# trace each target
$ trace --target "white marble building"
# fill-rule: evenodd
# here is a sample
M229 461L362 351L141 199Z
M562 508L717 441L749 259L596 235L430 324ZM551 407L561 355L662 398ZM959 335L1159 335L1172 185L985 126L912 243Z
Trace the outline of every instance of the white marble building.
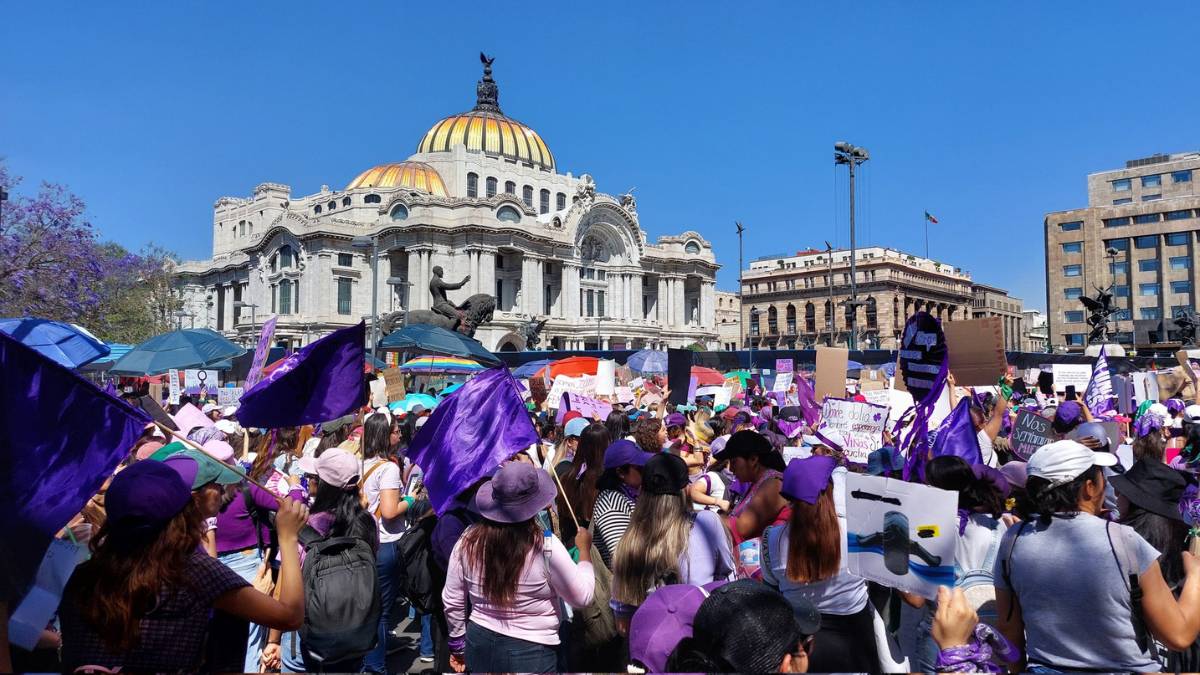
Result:
M477 106L434 123L407 160L370 167L342 189L295 197L286 184L262 183L249 198L219 197L214 206L212 259L181 264L176 282L192 322L248 343L253 336L251 310L233 303L252 304L255 324L277 313L276 342L296 346L371 315L371 249L352 247L353 237L374 237L380 250L377 279L379 313L431 307L428 284L433 266L443 267L446 281L457 282L469 273L470 282L448 295L457 305L473 293L489 293L499 298L493 321L475 334L487 348L499 351L525 347L517 328L531 319L547 319L540 348L575 349L683 346L696 342L716 347L715 276L718 267L710 243L693 230L647 242L632 195L611 196L598 191L591 176L557 172L553 155L536 131L502 114L489 64L477 86Z

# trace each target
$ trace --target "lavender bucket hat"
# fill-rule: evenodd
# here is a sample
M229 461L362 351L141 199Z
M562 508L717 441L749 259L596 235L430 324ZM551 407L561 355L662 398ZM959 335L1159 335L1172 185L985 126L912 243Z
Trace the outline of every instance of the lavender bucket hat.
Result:
M545 471L522 462L511 462L500 469L491 480L480 487L475 497L475 506L481 515L490 520L503 523L519 523L530 519L555 500L556 488L553 480Z

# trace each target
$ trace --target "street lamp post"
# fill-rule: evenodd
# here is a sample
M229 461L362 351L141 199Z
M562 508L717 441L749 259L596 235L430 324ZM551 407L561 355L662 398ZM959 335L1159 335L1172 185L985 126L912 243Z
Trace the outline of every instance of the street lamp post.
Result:
M234 301L233 306L236 308L249 308L251 311L251 321L252 325L251 330L251 344L257 344L256 330L255 311L258 305L250 303L247 303L243 301Z
M832 246L826 239L826 254L828 266L828 278L827 283L829 299L828 304L829 310L826 317L826 321L829 332L829 346L833 347L835 343L834 330L834 310L833 273Z
M373 363L375 359L378 336L378 243L374 237L362 236L355 236L352 241L352 247L360 249L371 249L372 306L371 310L372 322L370 352Z
M739 244L739 287L738 291L739 307L739 346L745 345L746 341L744 321L741 309L743 306L743 273L744 268L743 259L743 233L745 228L740 221L735 221Z
M754 372L754 337L752 334L749 341L749 370L752 375ZM749 311L749 314L752 325L757 326L757 321L756 317L764 313L764 310L754 308Z
M849 349L853 350L857 348L857 338L855 328L858 304L856 282L856 252L855 187L856 167L869 159L869 152L864 148L852 145L844 141L840 141L834 144L835 164L847 164L849 169L849 212L850 234L850 298L847 303L851 310L848 325L848 331Z

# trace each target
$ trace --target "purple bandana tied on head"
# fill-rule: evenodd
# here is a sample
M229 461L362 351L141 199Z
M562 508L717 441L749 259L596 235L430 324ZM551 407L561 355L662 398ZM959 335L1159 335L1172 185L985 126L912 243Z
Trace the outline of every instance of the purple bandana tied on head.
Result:
M1135 438L1142 438L1154 432L1161 431L1164 425L1164 420L1157 415L1149 413L1145 413L1136 420L1133 427Z

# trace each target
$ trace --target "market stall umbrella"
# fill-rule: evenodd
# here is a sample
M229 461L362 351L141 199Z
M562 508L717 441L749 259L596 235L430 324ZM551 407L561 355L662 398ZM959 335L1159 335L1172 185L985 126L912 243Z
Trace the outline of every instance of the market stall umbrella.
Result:
M636 372L645 374L650 373L666 373L668 369L668 357L666 352L657 350L647 349L643 349L631 355L627 360L625 364L632 370Z
M598 357L584 356L574 356L555 361L549 364L534 374L546 376L550 381L560 375L576 377L583 375L596 375L599 361Z
M513 377L517 379L528 379L534 376L543 368L554 361L550 359L543 359L533 361L523 364L512 370Z
M696 377L698 386L716 386L723 385L725 381L725 376L715 369L701 366L692 366L691 371L691 376Z
M109 371L114 375L137 375L160 374L172 369L210 368L217 363L241 355L245 350L211 329L201 328L178 330L156 336L137 345L117 361Z
M416 375L425 374L470 374L481 371L485 368L475 361L461 357L434 355L426 355L411 359L399 367L402 372Z
M68 368L75 369L107 356L110 352L110 348L83 328L79 326L37 318L26 317L0 319L0 331L58 363Z
M379 348L385 350L402 351L437 354L470 358L488 366L503 365L500 360L484 348L480 342L464 335L426 324L412 324L390 334L380 341Z

